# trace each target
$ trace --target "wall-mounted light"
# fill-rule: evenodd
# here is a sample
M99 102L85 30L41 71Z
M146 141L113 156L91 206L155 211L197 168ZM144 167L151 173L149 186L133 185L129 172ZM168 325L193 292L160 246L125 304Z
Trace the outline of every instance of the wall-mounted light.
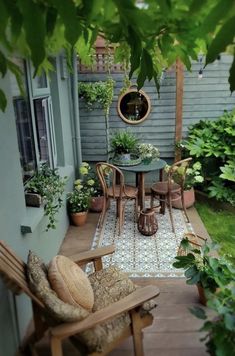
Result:
M198 79L202 79L203 77L203 68L202 64L203 60L203 56L201 56L203 55L199 56L198 62L199 60L200 68L198 74Z

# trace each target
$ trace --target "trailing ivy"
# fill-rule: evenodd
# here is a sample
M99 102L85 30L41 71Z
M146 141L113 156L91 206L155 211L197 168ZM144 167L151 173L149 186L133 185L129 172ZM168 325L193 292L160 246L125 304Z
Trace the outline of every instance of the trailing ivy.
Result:
M85 101L87 109L89 110L93 110L94 109L94 105L99 104L104 111L106 117L107 115L108 117L109 113L110 107L112 103L113 97L114 82L112 78L108 78L105 82L100 81L96 82L79 82L78 85L78 92L80 97Z
M197 60L197 56L199 52L207 53L206 63L211 63L223 51L229 46L232 53L234 53L234 47L235 28L234 23L235 13L234 0L206 0L202 1L188 0L179 0L159 1L147 0L143 2L138 2L134 0L108 0L88 0L16 0L0 0L0 47L2 52L0 58L0 71L3 78L8 70L12 71L15 75L20 76L19 70L12 67L8 59L15 53L31 60L35 69L35 74L40 74L43 70L47 72L51 69L50 57L60 53L63 48L67 54L68 62L71 66L72 51L76 50L82 62L87 63L90 58L89 53L98 35L102 36L111 43L126 49L119 52L126 63L130 63L129 77L132 78L133 73L137 74L138 90L143 85L145 80L153 79L159 90L159 80L163 68L168 68L179 58L190 71L191 59ZM234 61L229 72L229 81L231 91L235 90ZM0 109L4 111L7 103L4 91L0 87Z

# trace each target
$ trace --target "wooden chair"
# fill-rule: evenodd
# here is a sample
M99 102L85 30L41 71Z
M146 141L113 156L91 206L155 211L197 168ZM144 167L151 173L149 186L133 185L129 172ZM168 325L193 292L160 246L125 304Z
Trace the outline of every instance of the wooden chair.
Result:
M102 353L94 352L89 355L105 355L118 345L122 341L127 337L133 336L135 355L139 356L143 355L142 332L143 328L152 324L153 318L150 313L140 317L140 306L145 302L159 295L159 289L154 286L150 286L139 288L134 292L126 297L96 312L92 313L85 319L79 322L65 323L51 327L46 320L46 306L33 294L29 288L26 276L26 264L2 241L0 241L0 274L9 289L16 295L24 293L31 299L33 308L34 330L27 338L21 346L21 350L25 356L25 351L30 345L31 354L35 356L37 351L33 345L44 336L46 331L49 335L51 351L52 356L63 356L62 345L62 341L67 338L94 327L116 317L124 312L129 312L131 323L122 333L118 338L108 345L106 350ZM102 262L101 257L114 252L114 246L109 246L71 256L71 259L81 266L89 262L93 262L96 271L102 269Z
M172 201L176 200L181 199L184 212L188 222L190 222L186 211L184 199L184 184L188 166L192 159L191 157L186 159L178 161L171 166L167 174L167 180L153 184L151 188L151 207L154 208L154 198L157 197L160 202L160 213L165 214L165 207L167 203L169 210L170 217L172 228L172 230L175 234L175 229L173 220L172 209ZM179 180L177 184L174 181L174 175L179 167L182 167L180 176L178 175Z
M96 163L96 169L97 173L103 192L105 198L100 220L99 225L102 226L103 224L107 208L109 205L110 199L116 199L117 209L116 214L119 219L119 235L121 232L124 220L125 203L131 199L135 200L135 212L137 218L138 210L138 188L124 184L124 176L121 170L113 165L108 163L102 162Z

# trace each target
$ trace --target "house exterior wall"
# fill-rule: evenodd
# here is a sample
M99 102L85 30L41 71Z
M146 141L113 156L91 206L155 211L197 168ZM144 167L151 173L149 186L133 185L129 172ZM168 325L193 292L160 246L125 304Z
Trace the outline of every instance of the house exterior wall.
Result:
M128 129L137 134L141 141L154 144L159 148L162 158L171 161L174 157L175 133L175 112L176 82L175 70L172 70L165 73L162 81L160 97L159 99L153 81L146 83L143 89L149 96L151 101L151 112L148 118L143 122L137 125L130 125L126 123L118 116L117 109L117 103L120 90L123 85L123 74L112 73L112 76L115 81L114 99L111 107L109 121L109 136L114 131L118 129ZM198 76L199 68L204 65L193 61L191 73L185 70L184 75L183 114L183 127L182 131L184 138L187 134L188 126L202 119L208 119L212 120L222 115L223 111L233 109L235 105L235 93L230 94L228 80L228 73L233 57L225 54L220 57L222 58L214 63L207 66L203 72L203 78L199 81ZM105 123L103 111L98 106L92 111L86 111L84 102L80 98L80 113L82 144L83 159L89 161L97 161L106 160L107 156L105 129ZM78 76L79 81L89 81L89 82L108 79L106 74L90 73L85 74L79 73Z
M25 218L28 217L29 212L36 217L39 211L38 208L26 208L25 204L24 193L17 139L15 119L9 74L3 79L1 79L1 87L7 95L8 103L7 108L5 113L0 112L0 194L1 198L0 209L0 223L1 239L8 243L25 262L29 249L33 250L47 262L56 254L65 235L68 225L68 221L66 209L66 204L64 204L57 217L56 230L45 231L47 221L45 217L41 218L33 233L21 234L21 225ZM72 130L71 125L72 113L70 109L70 87L68 78L62 78L60 74L60 61L58 57L55 64L57 70L52 76L50 80L51 86L53 108L55 120L55 126L58 156L58 164L60 173L68 177L66 188L66 192L72 189L74 177L72 139ZM20 339L25 334L25 330L32 315L31 310L31 306L29 298L25 296L16 297L17 317L13 311L12 297L0 280L0 355L13 356L19 341L17 336L16 317L19 322L19 327ZM65 203L65 193L63 198Z

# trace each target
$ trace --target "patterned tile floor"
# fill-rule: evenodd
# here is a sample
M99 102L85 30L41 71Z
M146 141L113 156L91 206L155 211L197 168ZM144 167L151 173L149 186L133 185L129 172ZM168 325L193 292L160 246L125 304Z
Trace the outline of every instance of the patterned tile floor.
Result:
M183 237L185 232L193 232L191 224L186 222L184 214L181 210L173 209L173 215L175 226L175 235L172 231L169 214L166 208L166 215L157 214L158 226L158 230L154 235L149 237L143 235L139 232L135 220L134 205L131 201L126 204L125 211L125 220L122 232L120 236L118 234L118 229L116 217L116 207L114 202L107 212L105 221L102 229L97 229L93 241L92 248L115 244L116 250L112 257L108 256L104 258L104 262L105 268L113 264L118 266L132 277L183 277L182 271L173 268L172 264L177 253L180 242ZM87 272L91 272L89 266ZM148 200L145 205L148 205Z

